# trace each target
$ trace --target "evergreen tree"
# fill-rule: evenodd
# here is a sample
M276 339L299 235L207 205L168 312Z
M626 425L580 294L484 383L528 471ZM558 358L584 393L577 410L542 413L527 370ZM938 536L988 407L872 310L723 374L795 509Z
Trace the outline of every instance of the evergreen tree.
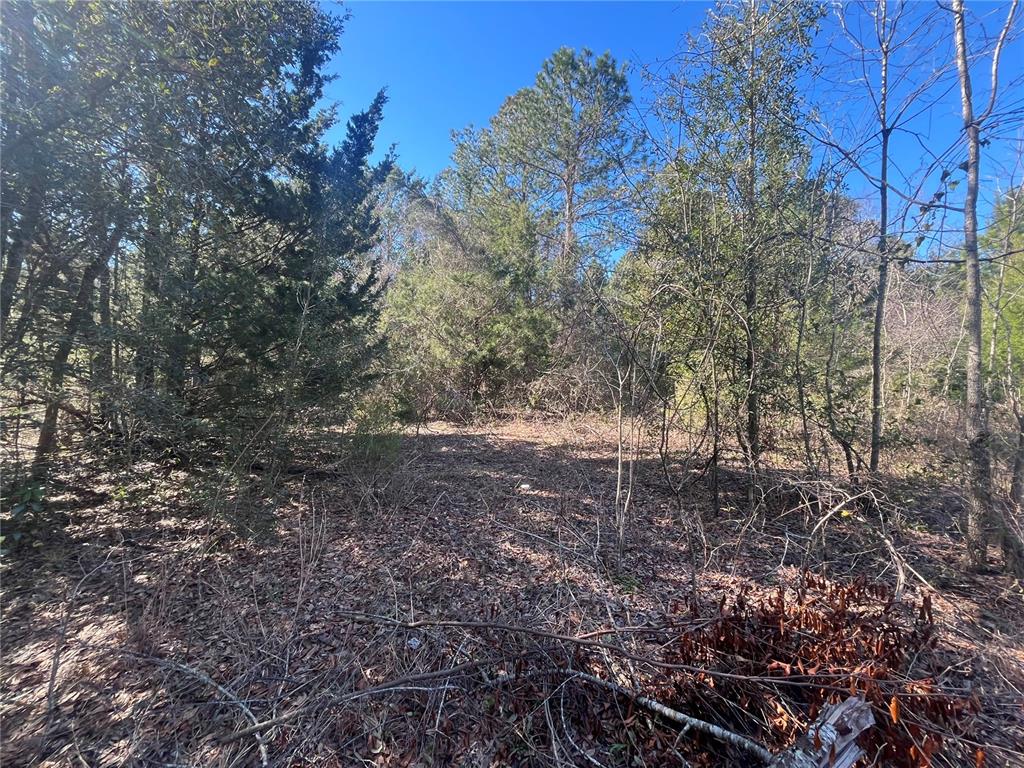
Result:
M42 401L33 474L44 477L56 451L62 414L94 432L187 457L198 451L223 451L236 437L253 455L272 443L302 405L348 402L349 410L378 344L374 327L378 289L370 252L377 231L372 202L391 160L372 168L369 161L385 97L350 121L346 140L333 152L321 146L334 115L316 110L328 78L323 67L337 48L343 22L309 2L263 3L237 0L227 3L7 4L3 40L3 229L5 262L0 283L3 383L19 390L21 399Z

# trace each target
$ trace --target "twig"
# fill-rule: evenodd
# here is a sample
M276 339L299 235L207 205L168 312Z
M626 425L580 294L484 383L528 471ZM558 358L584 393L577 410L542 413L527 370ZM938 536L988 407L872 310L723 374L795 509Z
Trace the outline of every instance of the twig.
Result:
M438 670L408 676L376 685L362 690L349 693L338 698L335 703L343 703L369 696L398 690L409 689L413 684L452 676L473 670L488 663L498 663L500 660L481 660L466 663ZM243 738L292 721L307 711L308 706L303 706L282 715L262 721L253 720L253 725L224 737L221 741L229 741Z
M388 617L352 611L340 611L352 620L368 623L381 623L408 629L415 629L427 627L447 627L496 631L520 634L569 643L583 647L604 650L631 661L661 669L682 671L701 675L748 682L766 682L775 685L787 685L804 686L812 684L818 688L823 687L820 681L824 679L848 680L869 677L866 673L808 674L790 674L784 677L767 675L749 675L718 670L682 663L661 661L633 653L619 646L591 639L594 636L608 633L603 630L576 636L556 633L530 627L491 622L427 619L406 622ZM848 686L833 688L837 691L848 691Z
M267 747L261 728L255 728L260 723L250 708L230 690L215 681L203 672L178 662L134 653L126 651L119 652L137 659L185 673L214 688L232 703L238 707L253 724L253 726L236 733L238 738L249 735L253 735L258 745L262 766L266 767L269 762Z
M942 594L932 584L915 569L911 566L895 547L891 539L884 535L880 535L883 541L889 550L900 573L901 581L905 578L902 572L904 568L909 571L924 585L937 594ZM901 589L897 589L896 599L898 599Z

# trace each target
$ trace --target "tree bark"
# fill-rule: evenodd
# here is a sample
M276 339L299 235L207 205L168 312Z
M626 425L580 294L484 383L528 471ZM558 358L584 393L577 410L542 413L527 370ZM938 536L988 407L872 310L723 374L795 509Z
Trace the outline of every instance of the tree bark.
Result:
M148 202L147 220L143 246L143 282L140 339L140 344L136 351L136 389L140 391L152 390L155 383L155 373L156 355L154 347L157 333L154 306L159 297L160 288L159 241L161 236L160 223L157 217L157 203L158 186L153 178L147 186L146 198Z
M5 161L3 190L5 201L2 218L2 246L4 250L4 265L0 285L0 328L6 330L22 268L26 251L34 241L41 221L46 189L46 168L37 143L33 142L15 163L9 155ZM4 13L7 43L11 50L11 60L6 65L12 69L23 69L28 84L41 77L40 48L34 37L35 8L31 2L9 4ZM23 110L30 104L41 99L37 88L27 84L29 90L18 99L17 90L5 96L27 103L17 105ZM23 200L12 199L14 185L10 183L11 174L19 171L24 174L23 182L27 189ZM4 131L5 148L18 137L18 126L16 122ZM13 212L18 214L18 224L13 223Z
M966 175L966 197L964 207L964 245L966 273L966 329L967 335L966 386L966 423L968 447L969 487L966 526L968 563L977 570L985 565L991 532L991 457L982 372L982 288L978 246L977 209L980 163L980 133L978 124L974 117L972 91L967 52L963 0L953 0L956 55L960 85L962 115L967 148Z
M188 326L192 312L196 278L198 271L203 215L203 208L198 194L193 209L190 227L189 252L181 277L177 298L176 317L169 341L167 354L164 364L164 371L170 393L182 401L185 395L188 366L194 355L193 344Z
M858 743L858 736L874 725L874 716L870 705L861 697L853 696L840 703L827 705L805 735L801 737L793 747L775 756L768 764L768 768L851 768L866 754Z
M824 383L826 403L826 415L830 433L842 449L849 477L855 484L857 481L857 467L855 463L853 449L849 439L841 433L835 418L835 409L832 382L837 352L836 335L836 327L833 323L830 339L829 352L826 364Z
M757 279L758 275L755 236L754 232L756 220L756 121L757 105L753 82L756 60L755 30L756 4L751 1L748 12L749 37L748 54L748 69L750 81L748 85L747 105L748 115L746 199L747 250L745 262L744 317L746 325L745 371L748 377L745 401L748 458L752 471L756 471L759 465L761 452L760 433L759 363L757 355L757 316L758 302Z
M1017 509L1018 514L1024 512L1024 412L1019 411L1019 405L1016 409L1015 418L1017 422L1017 436L1010 491L1011 500Z
M567 308L572 306L574 300L576 269L576 233L575 228L576 208L575 197L576 185L574 168L570 165L563 183L564 198L563 219L564 228L557 271L558 288L562 295L559 298L563 307Z
M19 212L21 217L9 247L5 249L5 262L0 283L0 327L6 329L13 305L16 289L20 278L26 252L36 237L42 217L44 195L43 182L37 178L30 189L23 209Z

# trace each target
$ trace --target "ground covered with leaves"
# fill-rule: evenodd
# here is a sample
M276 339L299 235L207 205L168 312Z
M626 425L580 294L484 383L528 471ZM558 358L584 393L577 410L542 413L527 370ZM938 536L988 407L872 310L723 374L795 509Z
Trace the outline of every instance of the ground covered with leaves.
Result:
M795 742L827 703L861 695L872 705L876 724L861 740L871 765L1019 765L1024 763L1024 640L1021 588L999 573L965 575L958 569L957 494L934 477L912 483L896 481L866 497L779 472L765 473L753 498L740 468L721 473L721 513L713 515L703 468L668 467L681 486L670 488L656 452L637 463L625 552L617 557L613 520L616 472L614 426L593 421L511 422L474 427L434 424L404 438L384 466L343 460L295 470L270 486L255 472L251 493L212 486L198 504L201 481L182 472L153 471L145 479L65 477L47 501L63 528L6 554L3 569L3 765L552 765L755 765L763 760L743 745L673 720L643 702L653 701L777 753Z

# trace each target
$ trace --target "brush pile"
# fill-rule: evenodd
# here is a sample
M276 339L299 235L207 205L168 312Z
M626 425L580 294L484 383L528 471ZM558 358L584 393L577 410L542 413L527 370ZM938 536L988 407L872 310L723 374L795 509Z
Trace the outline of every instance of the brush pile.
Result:
M693 601L667 621L678 629L666 633L660 673L649 678L645 694L673 708L763 743L775 752L784 749L806 733L823 708L851 697L863 697L874 709L875 725L859 739L872 763L914 768L932 765L948 738L956 752L971 751L970 762L984 762L984 750L964 746L980 704L951 674L935 649L937 640L930 598L926 595L913 610L894 601L891 588L861 578L840 583L804 573L795 589L780 589L764 597L752 598L746 590L721 598L716 610L704 611ZM684 751L673 737L671 745L695 765L732 765L738 756L702 734L691 734ZM670 739L660 728L652 727L647 748L666 748Z

